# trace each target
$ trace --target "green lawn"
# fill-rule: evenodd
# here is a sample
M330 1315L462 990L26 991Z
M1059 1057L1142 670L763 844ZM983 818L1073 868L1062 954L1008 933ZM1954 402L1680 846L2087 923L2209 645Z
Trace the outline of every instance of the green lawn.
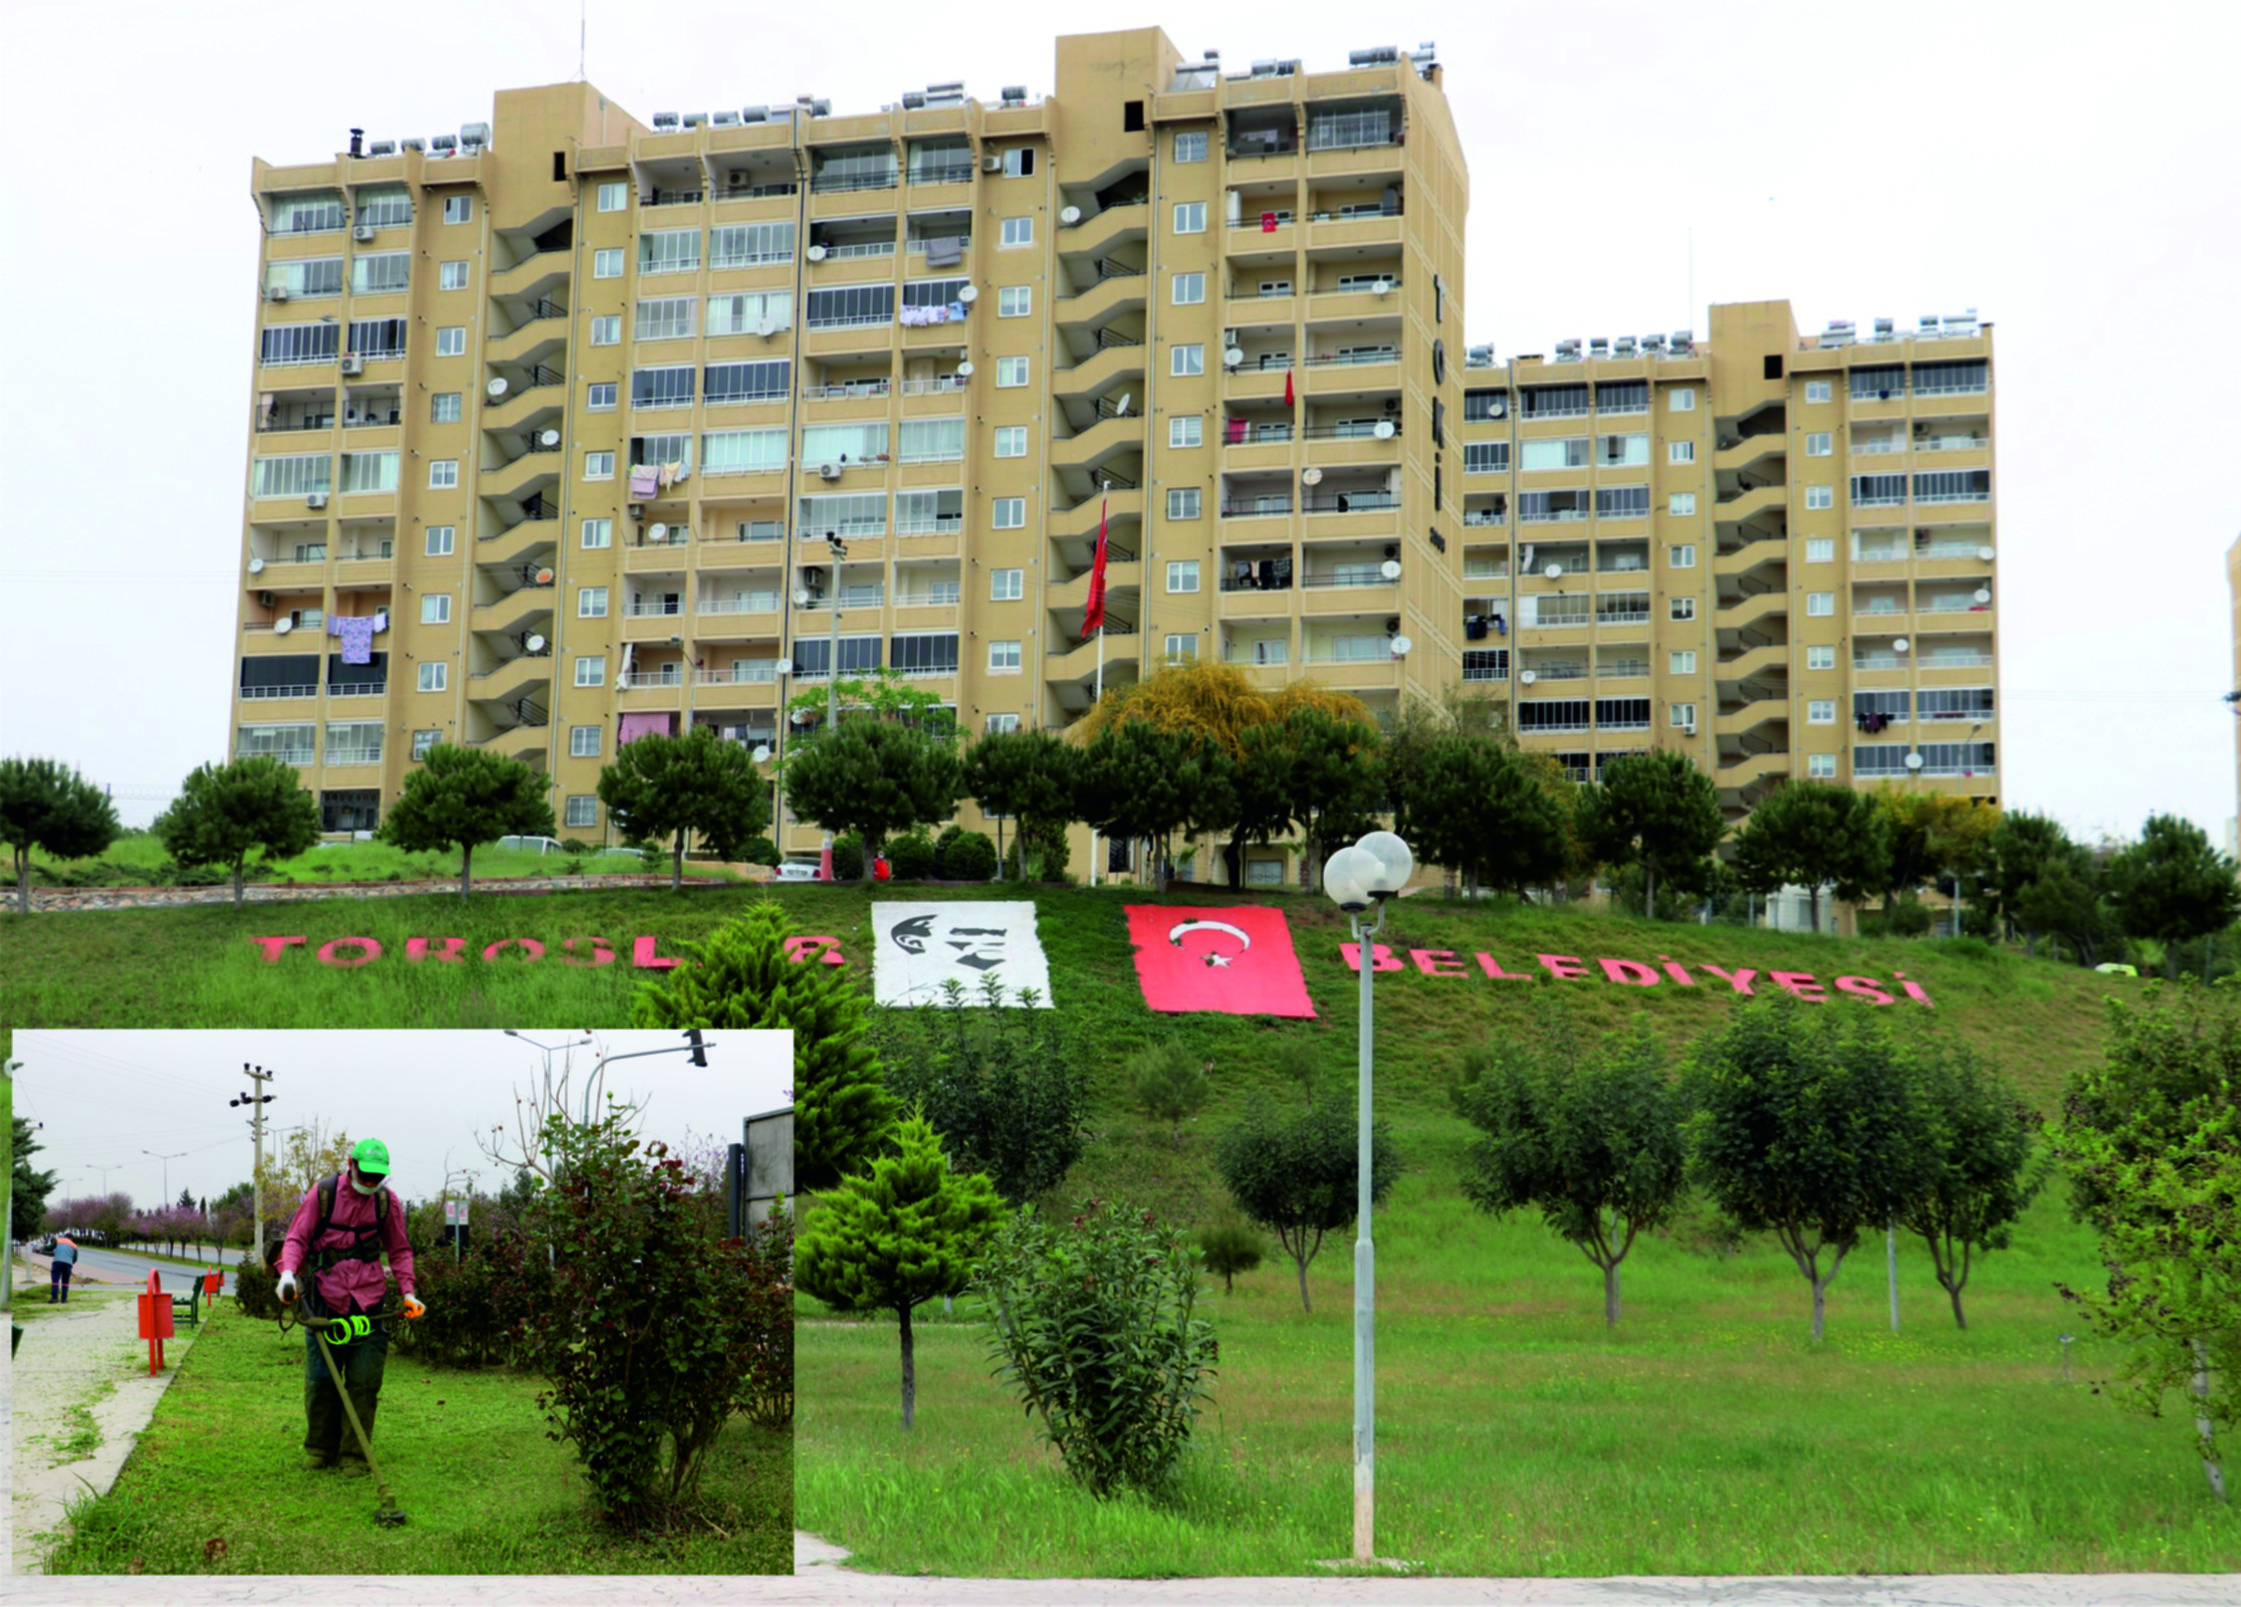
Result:
M701 1490L717 1509L697 1532L669 1537L623 1537L597 1525L571 1446L547 1439L535 1377L504 1372L462 1372L426 1367L392 1353L382 1394L375 1451L410 1522L396 1529L375 1525L375 1481L301 1471L303 1345L299 1334L244 1318L229 1306L206 1324L111 1493L74 1510L76 1530L50 1557L47 1572L81 1574L740 1574L792 1572L792 1436L734 1420L711 1456Z
M1721 1261L1662 1240L1640 1244L1625 1268L1626 1316L1614 1334L1602 1324L1600 1275L1576 1252L1523 1219L1497 1225L1473 1213L1436 1167L1406 1179L1379 1221L1378 1552L1440 1574L1471 1575L2229 1570L2241 1567L2241 1514L2214 1508L2182 1424L2119 1414L2088 1382L2112 1353L2081 1339L2066 1386L2055 1334L2077 1328L2048 1285L2091 1272L2090 1242L2043 1200L2010 1252L1990 1259L1971 1294L1969 1331L1957 1331L1923 1254L1902 1248L1902 1333L1887 1331L1881 1241L1849 1260L1831 1294L1828 1340L1810 1346L1806 1283L1765 1245ZM968 1576L1293 1574L1351 1553L1351 1239L1327 1244L1310 1277L1315 1314L1302 1314L1289 1263L1270 1263L1209 1303L1221 1343L1221 1375L1176 1489L1167 1500L1097 1503L1073 1485L990 1374L967 1310L919 1330L917 1430L899 1430L897 1338L892 1323L804 1322L800 1336L799 1521L872 1569Z
M269 866L252 859L248 879L254 884L457 879L461 857L455 853L410 853L376 841L350 841L326 844ZM93 872L112 885L155 883L170 857L155 838L144 833L120 838L104 854L83 860L63 860L37 849L32 856L34 886L51 885ZM475 853L473 870L476 879L564 874L577 871L639 874L644 869L636 853L597 853L582 857L485 846ZM712 866L688 866L687 875L728 880L730 874Z

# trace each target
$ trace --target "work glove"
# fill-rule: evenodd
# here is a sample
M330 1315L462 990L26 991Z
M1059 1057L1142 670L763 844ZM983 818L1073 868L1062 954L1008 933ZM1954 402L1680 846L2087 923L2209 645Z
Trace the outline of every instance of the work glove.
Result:
M280 1277L278 1287L278 1297L283 1304L293 1303L297 1295L297 1282L295 1272L285 1270Z
M407 1320L417 1320L425 1314L426 1305L413 1295L405 1295L403 1302L403 1314Z

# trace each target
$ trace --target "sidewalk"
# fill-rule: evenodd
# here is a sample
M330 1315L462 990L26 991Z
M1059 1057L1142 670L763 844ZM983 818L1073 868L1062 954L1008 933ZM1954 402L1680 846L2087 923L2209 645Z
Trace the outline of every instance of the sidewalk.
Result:
M87 1491L108 1492L192 1342L194 1331L185 1329L164 1344L165 1370L148 1377L146 1342L138 1338L137 1302L130 1290L75 1289L67 1306L48 1306L45 1294L18 1286L16 1315L26 1330L11 1367L9 1396L0 1420L12 1470L9 1575L35 1573L52 1536L62 1529L67 1502ZM73 1407L88 1411L99 1441L87 1455L56 1465L57 1448L84 1434L88 1418Z

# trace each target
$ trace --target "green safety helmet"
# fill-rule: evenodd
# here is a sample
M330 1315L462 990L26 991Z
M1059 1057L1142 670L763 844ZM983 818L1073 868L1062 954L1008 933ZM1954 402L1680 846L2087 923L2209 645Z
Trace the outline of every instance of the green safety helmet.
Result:
M357 1166L360 1172L371 1175L386 1175L390 1170L390 1160L388 1151L384 1143L377 1139L362 1139L352 1147L348 1159Z

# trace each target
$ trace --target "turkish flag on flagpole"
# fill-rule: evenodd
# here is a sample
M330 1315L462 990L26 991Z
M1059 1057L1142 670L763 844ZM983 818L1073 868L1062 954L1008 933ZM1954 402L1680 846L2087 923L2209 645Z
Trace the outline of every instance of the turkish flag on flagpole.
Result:
M1101 631L1105 612L1106 569L1108 556L1107 523L1109 493L1101 501L1100 523L1081 631L1082 637L1086 639L1092 631Z
M1284 403L1288 409L1295 405L1295 395L1292 369L1287 368L1285 375Z

